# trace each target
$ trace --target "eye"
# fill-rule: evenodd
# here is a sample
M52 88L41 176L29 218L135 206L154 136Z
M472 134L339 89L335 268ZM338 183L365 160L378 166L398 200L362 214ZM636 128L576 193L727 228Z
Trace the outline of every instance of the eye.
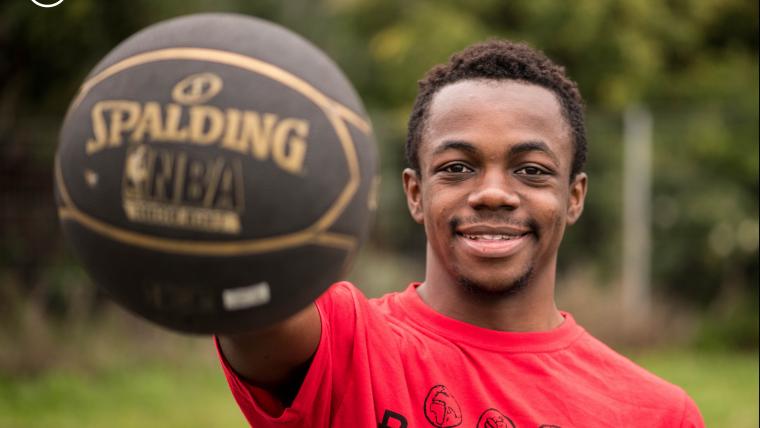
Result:
M534 166L526 166L517 170L515 173L519 175L532 176L537 176L548 175L549 172L541 168Z
M474 171L466 165L462 163L452 163L448 164L441 168L441 172L452 173L466 173Z

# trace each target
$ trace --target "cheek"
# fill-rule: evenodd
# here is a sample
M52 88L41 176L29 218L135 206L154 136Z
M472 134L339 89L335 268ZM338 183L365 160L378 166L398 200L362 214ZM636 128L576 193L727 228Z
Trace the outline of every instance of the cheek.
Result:
M438 241L447 239L451 235L450 230L451 210L453 201L445 199L440 197L440 193L434 198L435 190L430 188L424 199L424 208L425 228L429 240Z
M563 236L565 227L565 221L564 216L560 215L558 215L554 218L553 231L555 234L559 235L560 239Z
M555 194L549 195L548 194L543 197L536 199L534 206L536 209L534 212L535 219L543 230L544 235L552 235L561 234L564 229L566 221L566 205Z

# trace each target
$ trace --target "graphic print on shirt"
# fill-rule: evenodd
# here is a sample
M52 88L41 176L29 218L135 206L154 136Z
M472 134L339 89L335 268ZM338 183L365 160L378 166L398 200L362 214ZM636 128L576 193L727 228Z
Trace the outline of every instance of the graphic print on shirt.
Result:
M444 385L436 385L431 388L426 397L424 404L424 414L431 425L437 428L449 428L459 426L462 422L462 414L461 409L457 401Z
M393 411L389 410L385 410L382 421L378 424L378 428L408 428L408 422L406 418L402 415Z
M479 428L516 428L512 420L498 410L493 408L490 408L483 412L479 418L476 427Z

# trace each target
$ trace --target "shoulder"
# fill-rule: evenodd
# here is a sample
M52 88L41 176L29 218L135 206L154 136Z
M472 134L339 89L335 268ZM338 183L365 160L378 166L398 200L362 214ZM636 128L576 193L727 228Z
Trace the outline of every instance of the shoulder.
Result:
M575 352L580 360L587 370L589 382L596 383L608 392L610 398L618 402L667 414L675 420L685 420L690 414L699 413L693 401L681 387L675 385L652 373L589 334L585 333L577 342Z
M353 283L346 281L342 281L334 284L321 296L316 300L317 306L321 312L328 312L339 311L343 313L361 313L369 311L375 314L387 316L394 312L398 302L399 292L392 292L377 298L367 298L363 292Z
M398 297L401 293L390 293L378 298L367 298L359 288L350 282L343 281L334 284L316 300L316 306L322 320L323 330L328 332L341 330L346 332L364 328L377 328L378 323L384 326L392 321L396 322L399 314L398 305Z
M599 372L616 380L619 384L628 387L635 387L652 392L661 391L668 394L679 393L679 388L650 372L586 332L576 344L576 353L590 365L595 367Z

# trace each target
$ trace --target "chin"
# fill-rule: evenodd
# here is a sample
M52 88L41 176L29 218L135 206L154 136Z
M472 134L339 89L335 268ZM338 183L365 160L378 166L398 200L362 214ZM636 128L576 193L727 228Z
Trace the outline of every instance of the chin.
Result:
M457 281L464 290L476 297L487 299L501 298L510 297L519 294L529 285L533 272L532 265L522 273L511 278L506 278L502 276L498 278L475 278L477 277L461 274L457 274Z

